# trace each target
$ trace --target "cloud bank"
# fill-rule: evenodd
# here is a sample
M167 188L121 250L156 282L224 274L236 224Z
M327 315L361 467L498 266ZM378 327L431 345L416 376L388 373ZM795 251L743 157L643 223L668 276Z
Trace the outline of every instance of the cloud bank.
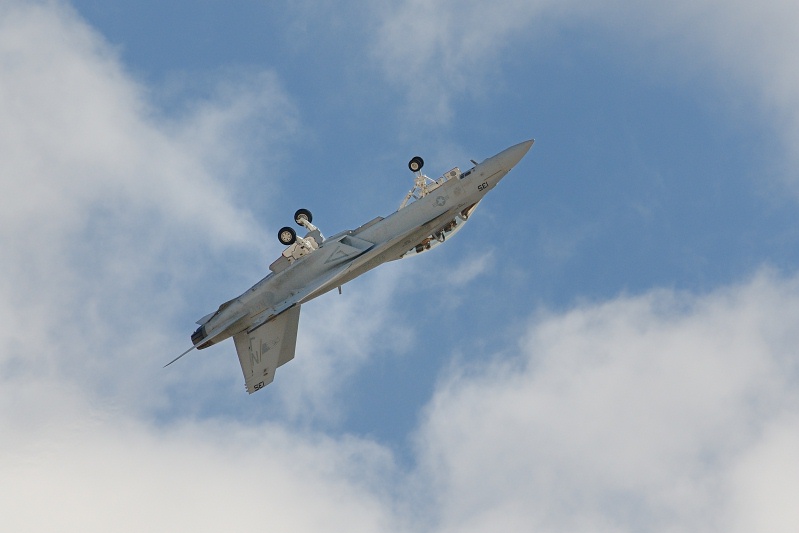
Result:
M125 72L107 44L66 7L58 3L36 4L10 3L0 13L0 157L3 161L3 194L0 198L0 240L4 256L0 269L0 294L5 322L0 363L38 377L76 380L98 391L124 395L155 379L156 362L181 348L167 339L168 326L182 310L188 286L200 287L222 255L238 259L251 241L266 242L238 192L243 172L239 150L254 133L253 117L289 132L295 116L274 75L266 72L239 80L235 96L228 87L216 100L197 101L185 116L173 118L150 105L147 90Z
M799 281L763 273L750 283L699 297L662 290L539 318L525 334L518 356L455 371L439 387L419 436L422 464L432 475L436 503L447 530L484 531L499 525L538 531L716 531L786 530L799 524L799 514L783 502L799 493L799 456L788 449L799 443L799 331Z

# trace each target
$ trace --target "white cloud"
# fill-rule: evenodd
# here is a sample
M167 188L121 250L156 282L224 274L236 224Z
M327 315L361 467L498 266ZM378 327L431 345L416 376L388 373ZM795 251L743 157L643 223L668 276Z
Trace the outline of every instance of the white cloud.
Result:
M799 514L777 494L796 494L799 478L791 475L797 463L787 451L796 436L794 424L799 413L799 389L796 382L799 339L799 280L782 280L764 273L749 284L700 297L661 291L573 310L561 316L545 316L536 321L521 347L521 356L453 372L439 387L418 437L423 470L429 474L444 530L483 531L500 524L510 528L544 531L619 531L787 530L799 526ZM756 496L760 487L773 485L776 499Z
M495 251L491 250L480 255L465 258L459 261L460 265L457 270L447 272L446 276L442 276L443 280L449 284L457 287L465 285L484 273L494 266Z
M170 323L184 308L188 287L201 288L215 262L234 260L263 263L265 238L248 210L250 198L241 194L241 183L248 168L241 146L253 149L253 137L267 142L296 128L295 112L272 73L253 74L222 85L213 98L198 102L182 117L169 116L148 103L147 92L126 73L105 42L61 3L11 3L0 8L0 158L3 162L3 193L0 197L0 315L5 318L0 335L0 364L28 377L60 376L113 396L136 397L146 383L161 391L171 375L160 372L160 364L187 342L188 332L179 339L167 335Z
M390 455L375 445L354 439L333 440L318 434L293 434L281 426L268 423L249 428L222 420L176 423L165 429L146 425L104 406L94 406L75 398L77 392L52 381L52 387L42 391L14 390L18 398L31 401L36 407L34 418L13 414L31 415L28 405L10 405L6 386L0 404L4 433L0 454L0 466L5 476L0 491L0 510L5 530L23 532L48 531L57 523L59 530L68 532L165 530L174 531L219 531L273 528L283 531L374 531L387 529L386 495L366 472L382 478L393 471Z
M408 0L391 7L381 14L375 33L376 44L374 54L389 80L404 87L407 92L408 106L416 121L438 123L447 121L451 116L450 101L453 96L482 91L483 84L500 70L493 64L502 50L518 38L522 31L528 32L535 18L559 4L541 1L500 0L489 5L478 1L440 0L436 1Z
M799 518L795 503L799 497L799 452L799 418L795 409L791 415L769 421L762 430L756 443L744 453L729 474L729 482L732 487L731 496L730 530L743 532L752 531L790 532L796 530Z

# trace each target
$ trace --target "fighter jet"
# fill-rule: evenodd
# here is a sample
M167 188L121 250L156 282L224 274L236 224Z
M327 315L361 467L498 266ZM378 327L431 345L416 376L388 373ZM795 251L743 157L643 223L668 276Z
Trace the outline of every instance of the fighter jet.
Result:
M195 348L201 350L232 337L244 375L247 392L254 393L273 381L276 369L294 358L301 305L340 286L385 262L413 256L430 250L449 239L463 227L485 195L517 164L533 145L534 139L513 146L479 163L472 159L473 167L463 173L456 167L434 180L422 173L424 161L418 156L411 159L407 167L415 174L414 185L395 212L385 217L377 217L353 230L346 230L326 239L313 223L311 211L298 209L294 217L296 223L308 232L301 238L292 227L282 227L277 238L286 248L270 266L270 273L243 294L222 304L218 309L197 321L198 327L191 336L192 347L165 366L170 365Z

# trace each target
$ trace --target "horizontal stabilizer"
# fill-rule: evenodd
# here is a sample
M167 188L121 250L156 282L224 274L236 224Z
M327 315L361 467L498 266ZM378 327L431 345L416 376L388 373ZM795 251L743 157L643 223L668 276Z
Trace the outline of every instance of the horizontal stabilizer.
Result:
M281 313L259 327L234 335L234 341L244 376L247 392L252 393L264 387L273 381L276 368L293 359L295 351L300 311L300 306L296 305Z

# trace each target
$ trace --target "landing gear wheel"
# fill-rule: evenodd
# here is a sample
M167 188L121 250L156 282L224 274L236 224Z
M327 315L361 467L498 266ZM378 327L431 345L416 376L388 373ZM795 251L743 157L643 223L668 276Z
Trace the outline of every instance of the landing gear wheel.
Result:
M418 156L414 156L408 164L409 169L413 172L417 172L421 170L424 164L424 162L422 158Z
M279 230L278 234L278 238L281 244L288 246L296 242L296 233L294 229L290 227L284 227Z
M295 212L294 219L296 223L302 225L299 220L304 219L311 224L312 220L312 215L310 211L306 209L300 209Z

